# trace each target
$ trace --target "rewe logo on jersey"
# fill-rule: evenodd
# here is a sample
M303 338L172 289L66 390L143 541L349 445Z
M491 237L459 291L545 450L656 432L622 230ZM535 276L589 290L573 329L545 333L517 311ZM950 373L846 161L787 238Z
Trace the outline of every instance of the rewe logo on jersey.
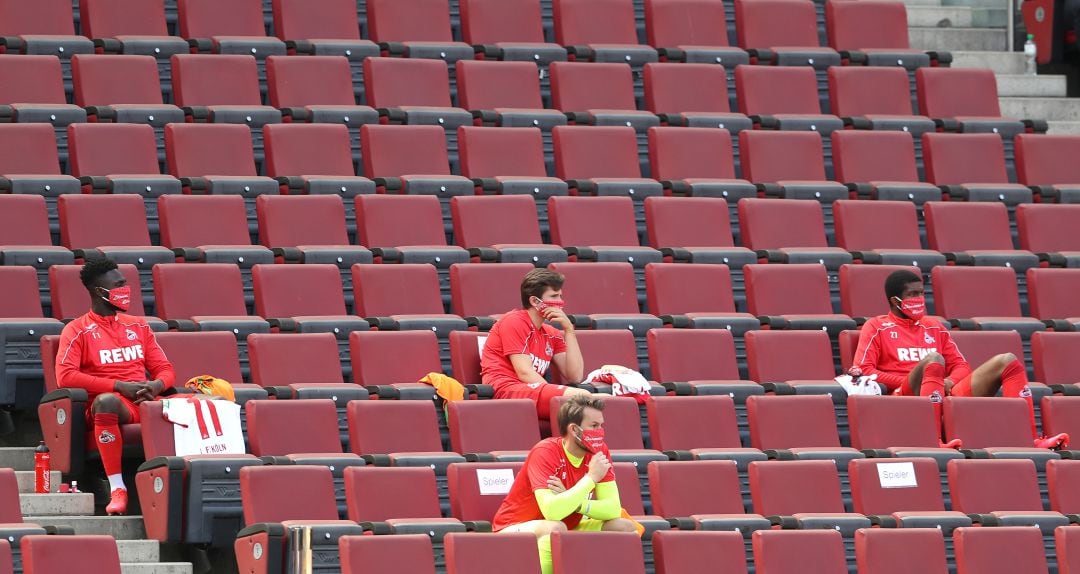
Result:
M143 349L141 343L127 347L99 350L99 361L101 365L134 361L135 359L144 359Z
M937 352L937 347L925 348L912 347L904 348L901 347L896 349L897 356L900 361L907 361L916 362L921 360L926 357L929 353Z

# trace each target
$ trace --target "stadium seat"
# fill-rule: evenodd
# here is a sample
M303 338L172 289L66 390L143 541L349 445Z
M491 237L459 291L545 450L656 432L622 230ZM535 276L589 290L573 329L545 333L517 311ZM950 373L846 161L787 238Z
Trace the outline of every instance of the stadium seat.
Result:
M213 0L177 0L178 16L178 34L187 39L193 52L229 55L244 54L257 57L261 60L270 55L285 55L286 44L277 38L266 37L261 0L242 0L223 5Z
M760 383L806 380L831 380L835 373L828 335L824 332L802 331L764 330L746 333L749 378Z
M740 538L749 538L751 531L769 528L769 521L760 515L747 514L740 491L740 480L735 462L728 460L708 460L704 461L659 461L648 463L649 489L654 513L674 521L680 526L680 530L695 530L710 531L723 530L740 532Z
M761 395L747 398L747 406L751 437L751 447L763 450L777 450L773 457L803 460L831 460L839 471L846 484L848 462L853 459L864 458L864 454L853 448L841 446L835 414L832 405L834 399L824 395L797 395L793 396ZM844 497L849 496L845 489Z
M354 310L356 314L368 318L371 323L381 330L431 330L444 342L450 331L467 329L466 322L460 316L445 314L439 286L440 282L439 274L433 265L419 263L394 265L358 264L353 267ZM444 358L448 364L449 355L445 353Z
M351 467L345 470L345 487L349 519L366 525L369 530L384 534L408 534L421 533L430 537L436 548L437 555L442 553L441 545L443 536L450 532L466 532L465 525L456 519L442 517L439 505L435 474L433 469L425 465L418 467L385 467L369 466ZM388 492L408 493L408 496L386 496Z
M985 451L982 456L997 459L1030 459L1042 472L1048 460L1060 458L1059 453L1046 449L1033 448L1028 408L1024 400L999 397L951 397L946 397L944 405L944 432L947 440L961 439L965 449ZM954 506L958 497L950 477L950 483L953 490ZM967 512L983 512L976 510L969 511L962 508L956 509Z
M1078 562L1080 555L1077 550L1077 536L1080 532L1080 528L1072 526L1058 528L1055 533L1056 545L1058 557L1058 570L1059 574L1075 574L1080 566Z
M347 574L392 574L403 569L418 574L435 574L434 557L430 538L423 533L391 536L344 536L339 539L338 544L342 571Z
M451 358L451 375L469 390L468 385L482 385L481 366L481 344L486 341L486 334L476 331L455 331L450 333L449 342L449 347Z
M366 400L369 392L360 385L345 383L341 362L337 357L338 349L334 344L333 335L329 333L302 333L298 334L253 334L248 336L248 344L251 366L251 382L266 389L279 399L330 399L337 407L337 416L327 423L335 421L339 443L348 445L349 432L345 407L351 400ZM302 365L290 359L295 356L304 356L318 364ZM296 452L321 452L318 450L299 450ZM329 452L341 452L340 448Z
M70 71L68 59L75 54L94 53L94 45L87 37L75 35L73 6L64 0L48 0L31 4L10 0L0 4L0 38L0 43L6 53L25 55L49 55L62 58L60 62L64 69L64 88L67 93L71 93Z
M210 373L232 385L238 403L243 408L247 399L263 399L267 397L266 390L257 385L245 383L242 375L238 349L238 343L232 334L218 331L214 332L187 332L170 331L155 334L159 344L174 366L178 386L194 377ZM147 456L148 461L154 456Z
M88 0L79 6L80 24L83 34L93 40L96 53L151 56L156 59L155 64L162 77L162 92L171 93L171 72L168 59L174 54L189 52L188 42L184 39L169 34L164 1L160 0L147 1L135 0Z
M593 330L583 329L576 332L579 347L584 359L584 372L586 376L606 365L616 365L640 371L634 334L628 330ZM552 365L552 381L558 384L569 384L569 382L558 369L558 365ZM609 393L611 389L607 382L596 381L588 383L601 392ZM642 430L647 432L647 426L643 422ZM659 392L654 384L652 392Z
M516 571L526 574L540 574L535 536L525 533L511 533L500 536L491 536L478 533L450 533L444 539L447 574L481 574L505 568L507 564L513 564Z
M436 337L430 330L418 330L357 332L351 335L350 352L353 364L357 365L353 380L381 398L433 400L436 395L432 386L417 382L430 372L441 372L440 351ZM399 359L405 355L411 360L404 362Z
M879 524L911 528L939 528L947 534L957 527L971 526L972 520L959 511L945 511L939 466L932 458L903 458L873 458L852 460L849 465L854 511L867 516L878 516L877 520Z
M889 266L910 266L926 272L936 266L945 265L947 261L945 256L936 251L924 249L920 240L919 217L914 204L909 201L893 201L837 200L833 206L836 240L838 246L852 253L853 259L865 263ZM887 226L880 225L884 221L889 221Z
M1075 333L1061 332L1040 332L1033 334L1031 342L1031 349L1035 372L1035 380L1048 385L1061 385L1063 391L1070 392L1070 387L1080 382L1080 372L1074 359L1080 351L1080 336Z
M3 469L0 473L0 487L3 491L3 519L5 523L3 530L4 540L0 547L0 573L11 574L24 571L25 567L20 542L23 537L46 535L45 529L35 524L23 522L19 499L19 486L15 471L8 469Z
M95 570L104 574L120 574L122 569L116 540L112 536L104 535L92 535L52 536L42 535L24 536L19 542L22 556L22 571L28 574L49 574L73 570L88 564L94 564Z
M920 269L914 266L894 265L868 265L846 264L840 267L839 280L841 299L841 310L845 315L855 318L857 322L863 319L890 313L890 307L884 291L885 282L888 276L903 269L920 275ZM932 310L932 299L928 294L926 298L928 311ZM872 203L870 202L853 202L857 203Z
M112 38L105 40L111 48L134 51L134 55L77 54L71 58L73 80L75 85L74 102L87 110L88 120L143 124L153 126L156 138L150 141L156 144L159 155L163 159L164 143L161 133L165 124L184 121L184 112L176 106L165 103L164 94L171 94L171 76L167 58L176 53L186 53L186 42L179 38L140 36L124 36L124 41ZM153 50L160 48L162 60L155 62ZM180 47L170 40L178 40L185 47L182 52L174 51ZM132 47L124 48L117 45L133 41ZM165 46L152 46L160 41L164 41ZM133 47L142 42L149 44L142 47ZM143 6L139 2L124 2L134 5ZM132 7L124 6L122 12L126 12Z
M749 51L752 62L770 63L781 66L807 66L823 73L827 68L841 63L840 55L831 48L823 47L827 41L823 30L819 31L818 19L815 6L794 0L770 0L766 2L750 2L735 4L736 31L739 46ZM828 93L822 93L822 109L826 108Z
M383 55L442 60L449 63L464 59L474 59L474 51L471 45L453 41L448 2L444 0L367 0L367 15L368 37L379 45Z
M550 263L568 261L567 251L557 245L545 245L541 237L542 231L538 221L537 212L538 203L524 195L485 195L481 196L459 196L451 199L451 209L454 225L454 240L460 247L468 249L472 258L481 262L520 263L543 267ZM515 128L503 128L494 131L507 131ZM546 201L541 203L545 208L546 223Z
M1075 489L1070 486L1077 480L1080 469L1080 461L1072 460L1052 460L1047 463L1046 471L1050 501L1050 510L1068 515L1076 515L1080 506Z
M537 0L506 1L502 0L459 0L462 39L486 59L535 62L539 65L545 66L553 61L562 61L567 59L566 49L545 39L544 23L541 16L541 2Z
M593 570L591 564L598 554L604 556L604 563L614 571L629 574L645 574L642 544L639 536L632 532L554 532L551 536L553 574L584 574Z
M81 316L91 310L90 295L80 279L81 265L55 265L49 268L49 281L52 294L52 316L62 321L68 321ZM133 264L121 264L119 269L131 287L131 300L128 314L144 318L153 330L158 332L167 330L168 326L155 316L149 316L144 307L138 271Z
M461 107L471 111L474 121L486 126L515 127L537 127L544 131L545 152L550 153L550 130L554 125L567 125L567 116L557 109L544 109L545 98L550 96L544 93L551 77L543 67L545 77L541 78L537 63L520 61L504 62L484 60L460 60L455 64L458 83L458 100ZM516 2L491 3L510 6ZM553 165L547 165L548 173L553 173ZM564 55L565 50L558 46Z
M450 428L451 450L466 456L467 460L485 462L524 461L530 449L540 441L539 430L533 419L537 408L535 402L527 399L505 399L485 401L455 401L448 404L448 424Z
M736 65L749 63L749 58L745 51L735 47L734 12L731 5L707 1L693 0L647 0L644 5L645 19L648 43L658 48L661 57L667 61L721 65L728 70L733 70Z
M1003 353L1012 353L1023 363L1025 355L1020 334L1015 331L966 331L958 330L951 333L951 337L973 368L977 367L997 355Z
M1075 324L1080 323L1080 312L1075 305L1074 300L1071 296L1072 290L1080 281L1080 276L1074 269L1051 269L1031 268L1027 272L1029 314L1045 321L1057 319L1065 319L1067 323ZM1057 330L1068 330L1062 324L1056 323Z
M44 123L0 124L0 173L3 177L0 187L0 192L21 195L39 195L45 198L51 233L58 238L59 228L57 210L58 196L65 194L78 194L81 190L80 182L75 178L61 172L61 160L57 150L57 133L64 131L64 157L66 161L66 128L57 125L57 132ZM0 75L7 75L4 69L7 59L22 57L0 55Z
M1080 267L1080 245L1068 231L1080 221L1080 206L1045 204L1019 204L1016 209L1016 219L1020 248L1038 254L1039 258L1054 267Z
M760 462L752 462L749 467L749 476L754 513L770 517L774 524L782 524L785 528L814 529L825 528L839 532L846 538L851 539L858 528L870 528L871 521L861 514L850 513L849 493L846 488L847 468L845 463L843 473L845 486L841 486L840 476L835 465L829 460L775 460Z
M0 404L26 406L37 403L40 396L40 388L32 388L42 377L42 358L38 352L40 337L48 335L59 335L64 325L59 320L44 316L41 306L37 273L31 266L0 266L0 284L5 295L0 311L0 335L5 341L4 358L0 360L2 378L0 382ZM31 396L19 396L26 393Z
M924 572L928 574L945 574L949 571L946 559L946 547L942 532L927 528L921 529L871 529L859 529L855 536L855 549L858 568L860 573L894 574L913 571Z
M1071 164L1068 160L1077 148L1078 139L1074 136L1062 135L1038 135L1020 134L1015 139L1015 156L1018 183L1029 186L1039 197L1042 202L1077 203L1078 192L1074 184L1078 183L1078 179Z
M923 206L930 248L945 253L947 259L959 265L994 266L1007 265L1020 273L1029 268L1038 266L1039 258L1029 251L1014 250L1009 225L1009 214L1005 204L997 202L933 202Z
M519 294L521 282L527 273L533 269L532 265L525 263L506 263L498 264L482 263L480 264L454 264L450 270L452 310L456 316L467 317L467 322L480 326L483 331L488 331L497 318L503 314L521 307Z
M250 268L256 264L269 264L274 262L274 255L270 250L260 245L252 245L244 199L238 195L165 195L158 199L161 245L173 250L178 259L188 262L230 264L238 267L244 280L244 301L250 305L254 301L251 289Z
M828 114L828 93L819 96L821 82L815 78L815 70L804 63L797 65L763 66L744 65L735 67L735 78L740 112L751 117L757 126L790 131L817 131L829 146L828 135L834 131L843 129L843 123L838 117ZM768 0L761 2L752 2L742 5L765 6L769 3L787 4L789 8L800 10L802 2L787 0ZM788 17L778 17L773 23L784 22ZM818 55L809 59L820 61ZM826 157L831 157L827 150Z
M926 67L915 70L919 109L922 115L932 118L937 124L950 131L997 134L1007 142L1006 147L1011 148L1012 138L1025 131L1025 123L1019 119L1005 118L1001 114L995 77L990 69L973 69ZM982 171L987 174L986 165Z
M928 117L916 115L917 102L913 108L915 93L904 68L913 69L920 66L913 60L894 57L885 65L867 66L833 66L828 71L831 111L843 119L845 125L865 129L892 131L903 131L915 136L916 154L921 160L921 147L918 137L923 133L935 130L935 123ZM859 51L847 52L852 59L866 57ZM915 52L916 57L921 56L925 62L926 54ZM895 5L888 5L884 10L895 10ZM828 10L837 10L832 6Z
M1019 184L1010 183L1004 152L1005 148L1002 138L986 133L947 134L943 133L927 133L922 135L927 181L939 186L949 199L966 201L1002 203L1013 208L1018 204L1032 202L1033 196L1031 189Z
M909 48L907 12L901 3L860 4L825 3L825 20L829 46L841 53L848 61L869 67L886 66L895 66L910 70L931 65L931 54ZM945 60L950 54L934 53L935 60ZM879 23L874 28L867 26L868 22Z
M638 132L643 132L650 127L659 125L659 118L649 111L639 111L634 96L634 73L629 64L616 62L595 64L576 61L572 62L555 62L550 66L552 95L552 107L567 114L572 123L582 125L613 126L631 126Z
M743 536L737 532L705 531L701 532L674 530L655 533L652 540L655 556L657 574L682 574L701 571L701 569L716 567L722 571L734 574L745 574L747 570L747 561Z
M828 293L830 280L824 265L807 263L782 265L744 265L744 274L746 281L748 311L771 329L826 330L833 339L843 330L856 328L856 322L848 316L836 314ZM759 219L747 229L755 229L755 234L764 227ZM764 225L777 225L782 220L778 219ZM752 200L741 200L740 207L745 203ZM812 202L808 202L813 208L818 207ZM779 200L761 200L766 202Z
M766 530L753 533L753 551L757 574L793 574L805 571L806 565L811 564L822 572L842 572L846 570L843 540L840 532L832 531L774 531Z
M739 356L743 349L742 336L747 331L759 328L760 323L754 315L735 311L743 301L741 284L737 296L733 295L731 271L724 265L690 265L670 263L649 263L645 270L648 310L651 314L661 317L665 323L680 327L711 328L725 329L739 338L737 346Z
M934 286L936 311L938 315L948 318L953 325L964 329L1001 330L1018 330L1024 339L1029 339L1032 332L1044 330L1046 326L1038 319L1023 316L1017 290L1017 276L1015 271L1008 267L985 267L939 266L931 271L931 282Z
M829 181L823 157L822 137L818 133L753 130L739 133L743 177L759 186L759 191L764 191L767 197L779 197L787 199L813 199L823 203L825 222L830 229L832 220L831 207L833 201L848 198L850 194L846 187L834 181Z
M564 246L573 261L624 262L629 263L641 280L645 264L662 262L661 252L650 247L641 246L638 239L639 234L634 224L634 201L627 197L551 197L548 201L552 244Z
M661 251L665 258L680 262L695 263L720 263L730 268L735 276L737 299L742 303L743 295L741 266L758 261L756 254L744 247L737 247L733 240L729 216L735 206L726 202L724 198L704 197L648 197L645 202L647 240L650 246ZM669 128L681 131L689 131L695 128ZM733 227L739 228L737 219Z
M725 129L733 134L752 127L752 120L739 113L732 113L732 109L737 107L736 91L734 87L734 78L727 75L723 67L705 63L680 64L668 63L652 63L644 65L645 92L645 108L660 117L665 125ZM728 50L746 57L740 49L732 48ZM686 90L687 85L697 86L700 90Z
M841 265L852 262L852 255L843 249L829 246L826 236L827 223L823 219L823 205L817 201L806 199L775 199L743 198L738 201L738 208L742 245L757 252L759 258L775 263L800 264L818 264L834 273Z
M879 396L854 396L848 398L848 409L852 447L864 452L873 451L877 458L893 457L904 458L921 457L932 458L937 462L941 475L940 483L944 486L948 460L963 458L963 454L955 449L942 447L938 429L940 425L935 411L929 402L919 397ZM943 494L947 495L948 491L944 489Z
M1003 574L1009 572L1029 572L1036 573L1047 572L1048 565L1051 561L1040 544L1038 530L1030 527L1008 527L988 528L971 527L959 529L952 534L955 542L957 573L962 574L984 573L989 574Z
M50 219L45 198L36 194L2 194L0 198L0 263L6 266L29 266L37 270L41 303L47 307L51 305L48 283L47 272L50 265L74 264L74 257L70 250L53 244L50 232ZM58 232L58 219L53 219L55 224Z
M337 338L341 357L345 357L345 349L350 331L366 331L370 326L368 322L347 312L342 288L341 273L335 265L314 263L302 265L257 265L252 268L256 315L267 319L274 328L284 331L293 331L303 333L331 333ZM345 369L347 377L350 371L346 365Z
M942 191L934 185L920 181L920 175L922 139L911 136L909 125L908 132L879 130L843 130L832 133L833 162L836 180L845 184L860 199L892 200L910 202L919 205L928 201L939 201L942 197ZM861 85L878 85L871 81ZM878 69L885 70L889 68L864 68L868 70ZM920 149L917 156L913 145ZM831 67L830 74L837 69Z
M291 195L303 194L316 195L339 195L345 203L347 228L355 234L355 216L353 210L353 196L375 192L374 183L366 178L356 176L351 151L350 132L344 125L325 125L321 123L314 125L289 123L263 126L266 149L265 171L268 176L276 178L285 192ZM276 56L271 61L270 69L286 64L275 64ZM308 108L323 109L319 104ZM300 61L309 60L313 58L295 58Z
M41 55L14 55L9 48L7 53L0 55L0 72L16 81L6 83L0 93L0 111L11 121L26 123L45 123L57 128L58 133L69 123L86 122L86 112L78 106L69 104L65 93L71 93L70 75L65 77L62 69L71 67L69 60L61 60L50 50ZM17 42L18 38L0 31L1 42L12 40ZM61 159L66 159L66 140L62 139L58 142L63 146ZM5 6L16 9L17 3L8 1ZM4 18L4 26L10 25L12 20ZM63 42L64 38L54 39Z

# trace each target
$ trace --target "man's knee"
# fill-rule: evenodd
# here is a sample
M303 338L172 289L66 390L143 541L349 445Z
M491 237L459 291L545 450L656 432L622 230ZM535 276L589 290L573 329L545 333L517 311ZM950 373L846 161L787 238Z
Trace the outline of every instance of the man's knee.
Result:
M940 353L934 352L929 352L924 358L922 363L927 364L936 363L944 366L946 363L945 358Z
M562 395L567 398L571 398L575 396L584 396L588 397L592 395L590 392L584 389L573 387L567 387Z
M604 522L602 529L603 531L622 532L636 532L636 527L635 523L624 518L617 518Z
M1015 361L1017 361L1017 357L1012 353L1004 353L995 356L992 360L994 361L1003 369L1010 364Z
M561 521L543 521L534 529L534 533L538 539L549 535L554 532L567 532L567 526Z
M122 405L120 398L114 393L104 393L97 396L94 400L91 407L93 413L96 414L100 413L117 414L120 412Z

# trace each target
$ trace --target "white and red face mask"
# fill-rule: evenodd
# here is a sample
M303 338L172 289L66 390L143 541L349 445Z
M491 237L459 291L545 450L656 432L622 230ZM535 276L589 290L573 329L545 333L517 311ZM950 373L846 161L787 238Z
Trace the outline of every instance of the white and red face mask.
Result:
M908 318L914 321L922 319L926 314L926 309L925 298L921 296L902 299L898 298L894 298L899 302L898 306L901 312Z
M542 313L549 308L553 308L562 309L566 302L562 300L544 301L538 298L534 297L534 307L537 311Z
M106 296L101 298L110 304L121 311L125 312L129 310L131 299L131 287L126 286L117 287L112 289L106 290Z
M606 445L605 442L605 433L603 428L595 429L583 429L578 439L584 449L593 454L602 453Z

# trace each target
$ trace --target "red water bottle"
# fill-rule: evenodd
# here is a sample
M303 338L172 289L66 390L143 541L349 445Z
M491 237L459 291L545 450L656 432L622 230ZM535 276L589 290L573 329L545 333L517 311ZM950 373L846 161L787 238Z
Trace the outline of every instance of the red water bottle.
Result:
M51 458L49 450L44 441L41 441L39 445L35 450L34 460L35 480L35 493L49 493L51 489Z

